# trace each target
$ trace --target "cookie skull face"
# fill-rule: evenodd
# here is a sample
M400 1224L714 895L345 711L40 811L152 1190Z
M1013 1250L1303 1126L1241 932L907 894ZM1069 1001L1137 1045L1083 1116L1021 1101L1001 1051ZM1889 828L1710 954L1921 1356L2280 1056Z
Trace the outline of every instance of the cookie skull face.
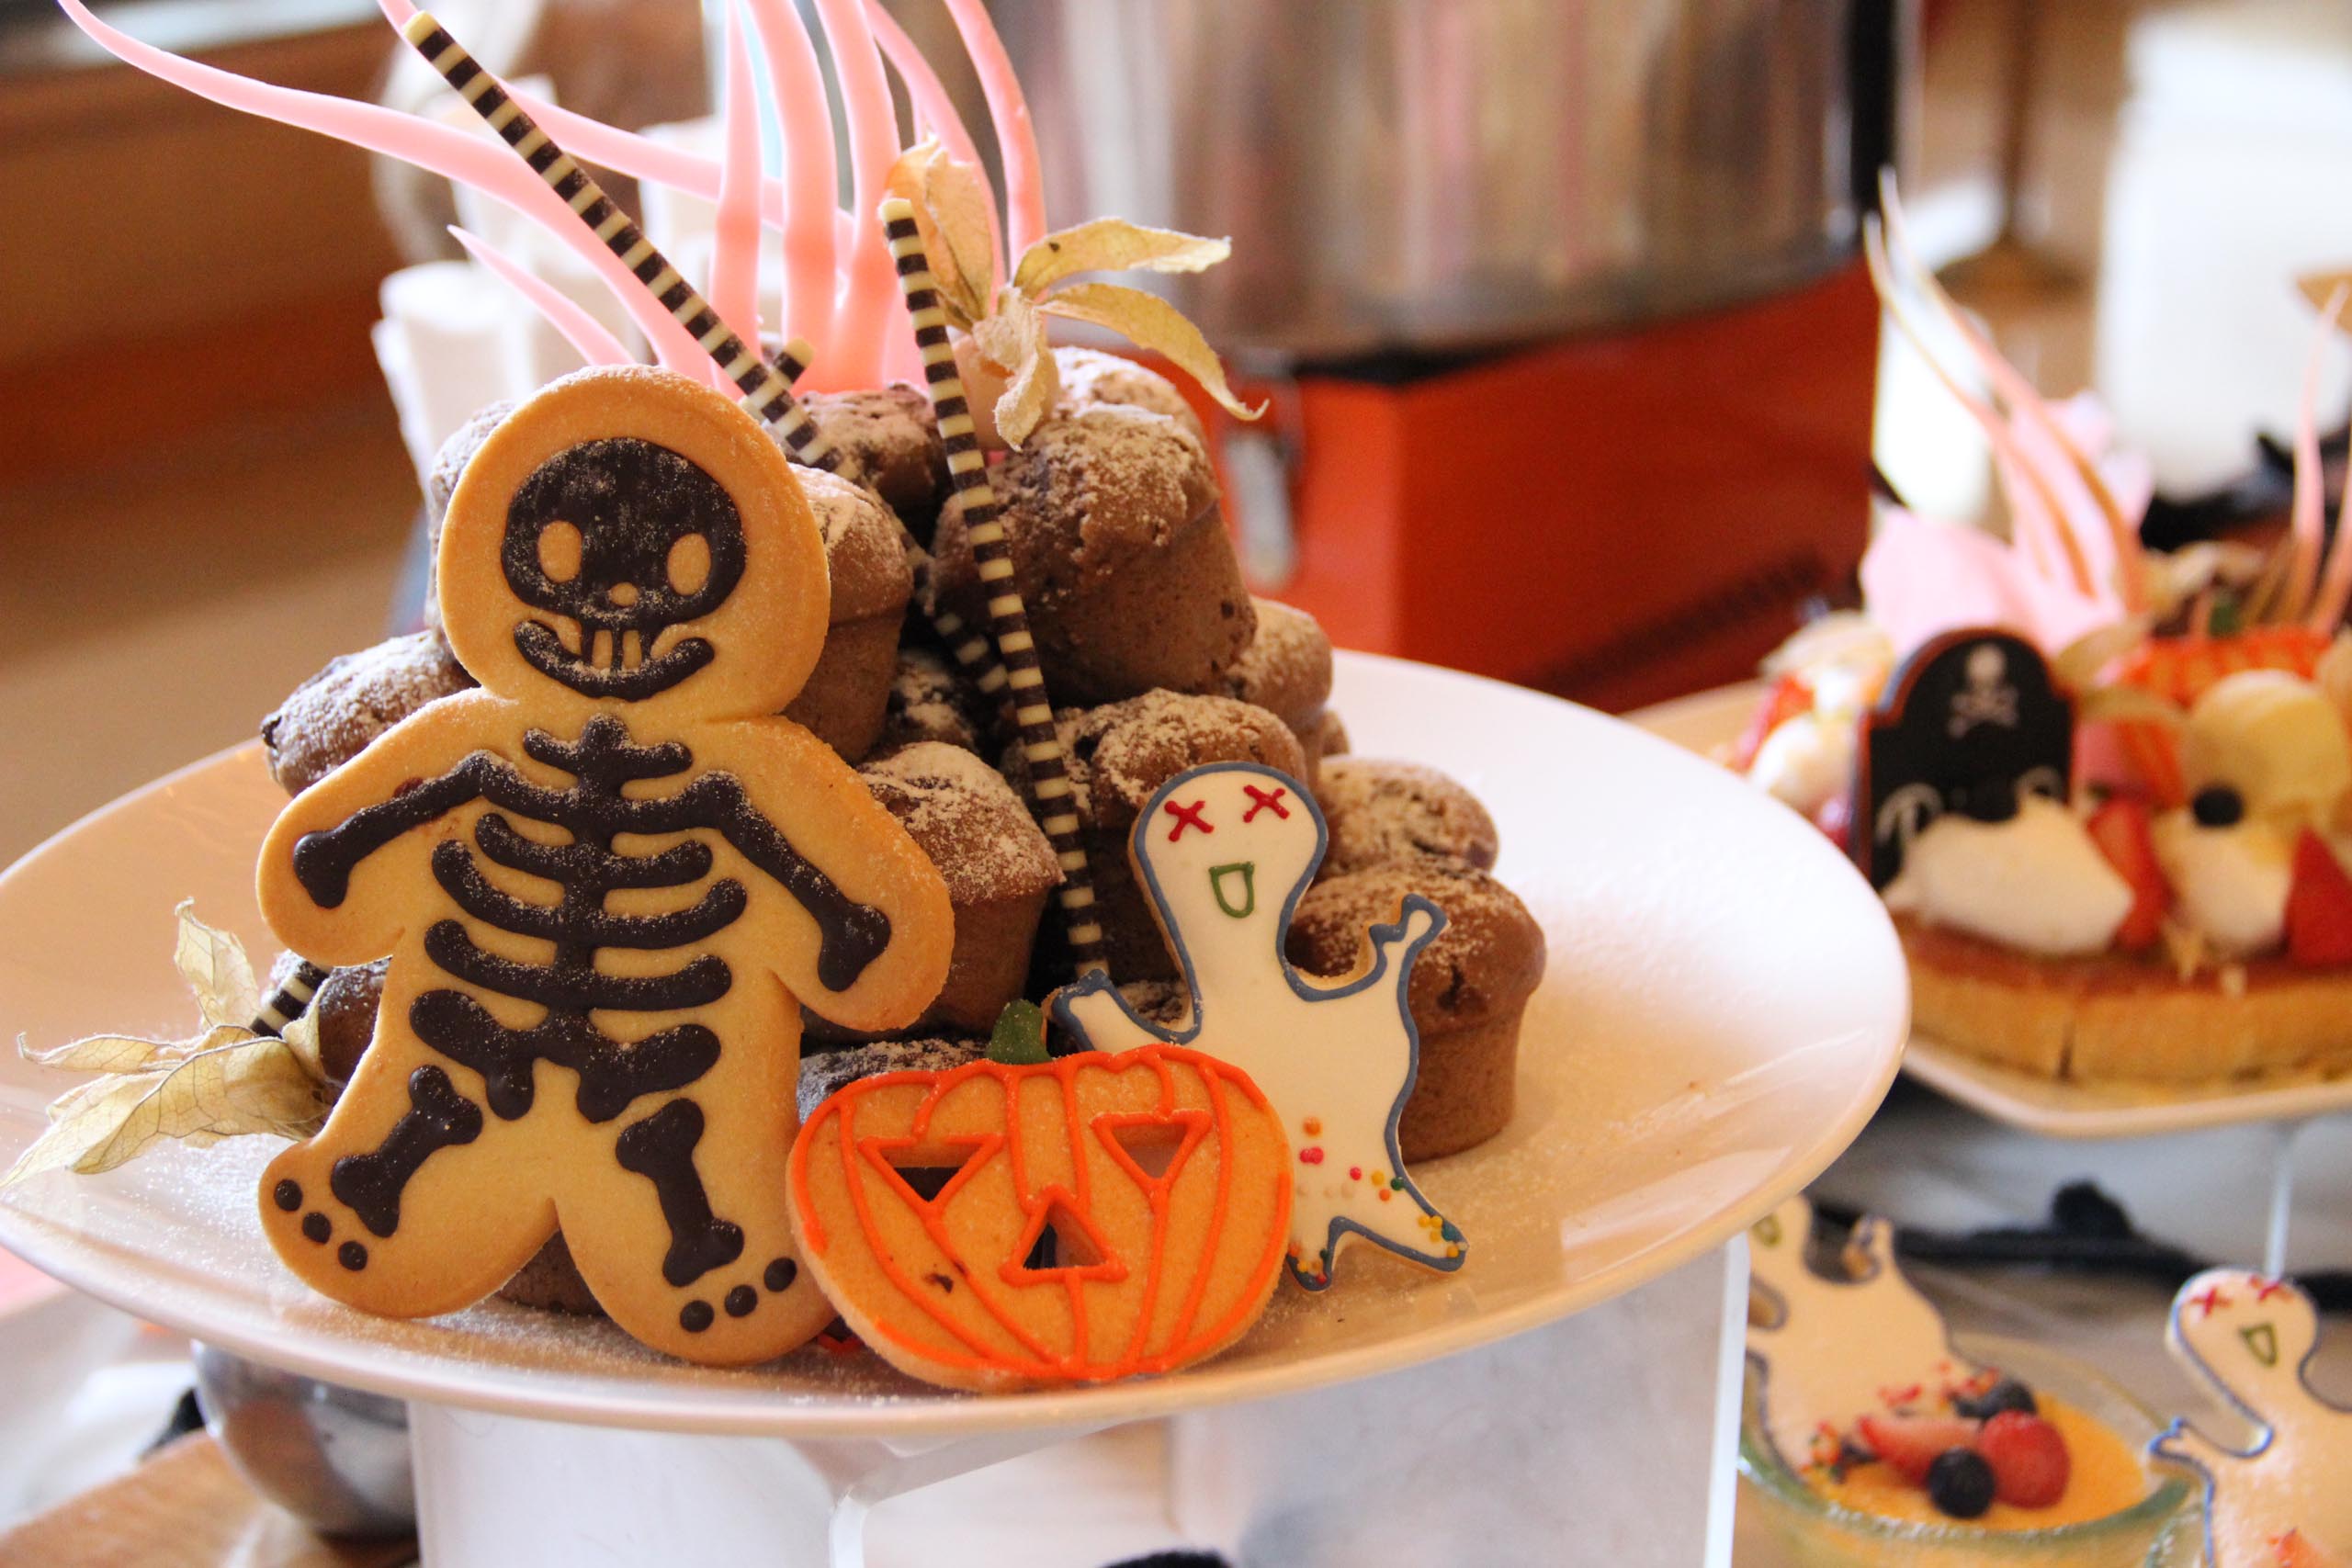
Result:
M450 500L436 558L443 624L460 663L490 692L530 707L542 726L577 724L591 711L624 712L628 722L775 715L790 703L820 654L831 605L825 547L799 485L779 449L740 406L708 388L661 370L622 366L581 371L545 387L491 434L469 461Z
M642 701L687 679L711 662L713 645L689 628L725 603L742 577L745 551L741 516L733 501L708 473L677 452L639 438L623 436L586 441L549 457L516 491L508 507L502 558L504 579L519 601L548 617L526 619L514 627L515 645L532 669L585 695Z

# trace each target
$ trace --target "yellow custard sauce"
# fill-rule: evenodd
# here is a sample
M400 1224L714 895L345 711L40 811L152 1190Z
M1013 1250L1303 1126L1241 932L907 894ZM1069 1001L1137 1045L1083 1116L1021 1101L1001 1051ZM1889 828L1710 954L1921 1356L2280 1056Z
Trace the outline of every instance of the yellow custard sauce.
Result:
M2080 1409L2044 1393L2038 1398L2040 1415L2058 1429L2068 1449L2070 1470L2066 1489L2052 1506L2028 1509L1997 1501L1975 1519L1958 1520L1936 1508L1924 1486L1910 1483L1886 1463L1871 1462L1855 1466L1838 1481L1825 1466L1808 1465L1803 1472L1805 1483L1833 1505L1886 1518L1919 1524L2002 1531L2041 1529L2104 1517L2132 1506L2149 1495L2154 1484L2138 1452L2109 1427Z

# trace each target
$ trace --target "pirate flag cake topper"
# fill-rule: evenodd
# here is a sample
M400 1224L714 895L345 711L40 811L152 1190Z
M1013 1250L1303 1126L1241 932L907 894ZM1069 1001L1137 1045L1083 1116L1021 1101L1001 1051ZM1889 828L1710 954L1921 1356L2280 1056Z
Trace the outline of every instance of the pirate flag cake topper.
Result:
M796 1259L784 1196L803 1007L854 1029L888 1029L913 1020L944 980L954 926L946 890L932 863L826 746L781 716L820 650L830 596L816 523L783 455L746 413L718 392L650 368L599 368L560 379L510 414L470 462L450 502L436 564L444 626L480 687L426 706L294 800L269 832L257 873L263 912L288 945L324 964L390 959L373 1042L322 1132L273 1161L260 1187L264 1229L288 1267L328 1296L389 1316L435 1315L490 1294L560 1228L584 1280L617 1324L648 1345L712 1365L758 1362L800 1344L832 1314Z
M2017 815L2019 799L2036 795L2064 803L2071 787L2074 728L2073 704L2057 687L2047 661L2030 643L2009 632L1980 628L1951 632L1920 646L1903 665L1867 723L1854 788L1852 854L1873 886L1883 890L1899 875L1908 845L1934 820L1948 814L1999 823Z

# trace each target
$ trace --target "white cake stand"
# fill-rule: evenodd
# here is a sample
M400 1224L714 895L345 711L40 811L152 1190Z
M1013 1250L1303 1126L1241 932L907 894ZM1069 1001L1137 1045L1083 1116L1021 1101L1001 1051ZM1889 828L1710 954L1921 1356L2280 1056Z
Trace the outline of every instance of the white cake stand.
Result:
M1429 760L1464 780L1494 810L1505 850L1500 871L1545 927L1551 961L1522 1034L1518 1111L1502 1136L1416 1173L1472 1240L1469 1266L1442 1278L1356 1252L1326 1299L1285 1292L1245 1341L1209 1366L1165 1379L995 1399L946 1395L812 1348L755 1371L713 1372L662 1359L602 1325L492 1303L422 1323L368 1319L308 1292L269 1254L252 1210L266 1140L159 1151L101 1179L47 1176L0 1199L0 1243L91 1293L258 1361L412 1401L423 1532L435 1567L595 1561L859 1562L865 1511L887 1497L1116 1424L1169 1416L1186 1524L1250 1561L1363 1562L1366 1540L1488 1540L1478 1561L1557 1561L1562 1499L1588 1494L1664 1541L1684 1528L1718 1561L1728 1534L1728 1468L1746 1225L1816 1175L1861 1129L1896 1070L1908 1005L1898 945L1874 896L1813 829L1736 780L1630 727L1523 690L1396 660L1343 655L1336 700L1363 753ZM251 893L254 847L281 799L251 747L198 763L92 816L0 875L0 1026L43 1044L99 1030L178 1032L191 1010L167 960L176 899L271 952ZM17 1060L0 1063L0 1163L34 1136L59 1081ZM1627 1412L1655 1393L1689 1432L1629 1430ZM1612 1561L1692 1561L1690 1549L1646 1551L1630 1536Z

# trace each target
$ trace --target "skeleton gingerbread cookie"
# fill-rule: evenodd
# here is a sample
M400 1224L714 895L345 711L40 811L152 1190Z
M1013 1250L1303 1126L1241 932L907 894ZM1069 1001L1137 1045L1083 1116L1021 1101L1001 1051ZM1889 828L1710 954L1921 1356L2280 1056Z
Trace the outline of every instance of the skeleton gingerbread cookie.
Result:
M1464 1235L1428 1201L1404 1171L1396 1129L1415 1078L1419 1039L1405 998L1413 961L1442 927L1444 913L1420 896L1406 897L1395 922L1371 928L1357 973L1329 981L1299 973L1283 953L1290 920L1327 849L1327 826L1310 793L1288 775L1253 763L1216 763L1178 774L1151 797L1136 818L1129 851L1191 996L1190 1022L1172 1032L1141 1019L1105 977L1091 976L1057 993L1051 1012L1058 1027L1096 1050L1121 1050L1160 1043L1188 1045L1243 1069L1272 1101L1295 1148L1289 1266L1308 1290L1327 1289L1340 1251L1355 1236L1440 1270L1458 1269L1465 1258Z
M272 1162L259 1194L266 1234L288 1268L323 1293L372 1313L421 1317L467 1305L499 1286L560 1226L582 1276L614 1320L647 1345L709 1365L755 1363L799 1345L832 1316L795 1255L785 1201L802 1008L860 1031L911 1021L943 984L953 939L948 893L929 861L827 747L781 716L821 649L829 596L822 541L786 458L745 412L716 392L663 371L630 367L586 370L552 384L508 416L471 461L450 502L437 557L441 615L457 655L481 687L428 705L293 801L266 840L257 877L264 914L288 946L323 964L391 958L373 1043L322 1132Z
M2304 1376L2318 1338L2318 1317L2312 1299L2291 1282L2237 1269L2212 1269L2190 1279L2176 1295L2166 1337L2175 1357L2258 1429L2256 1440L2243 1451L2214 1441L2179 1419L2149 1445L2152 1455L2192 1470L2205 1483L2205 1562L2209 1568L2345 1568L2352 1557L2352 1413L2313 1392Z

